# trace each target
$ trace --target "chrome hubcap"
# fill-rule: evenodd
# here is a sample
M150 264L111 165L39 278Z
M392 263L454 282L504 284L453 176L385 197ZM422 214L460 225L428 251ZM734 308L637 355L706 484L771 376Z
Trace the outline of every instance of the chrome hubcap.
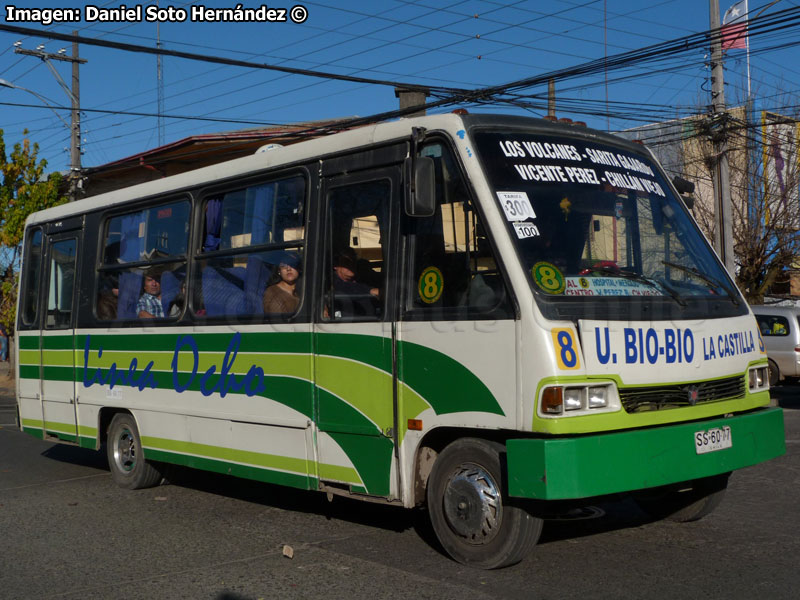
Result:
M121 431L114 446L114 460L119 470L129 472L134 468L136 460L136 450L134 438L131 432L127 428Z
M480 466L472 463L461 464L448 482L444 494L443 503L445 516L452 530L472 544L486 544L496 536L502 522L502 499L496 483L488 472Z

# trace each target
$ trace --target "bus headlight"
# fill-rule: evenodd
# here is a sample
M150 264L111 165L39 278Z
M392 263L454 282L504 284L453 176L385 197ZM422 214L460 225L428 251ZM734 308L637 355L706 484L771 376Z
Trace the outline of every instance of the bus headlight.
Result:
M583 406L583 402L584 388L566 388L564 392L564 407L566 411L580 410Z
M750 392L768 388L769 379L768 368L767 366L757 366L759 367L754 367L748 370L748 382Z
M607 406L606 386L601 387L592 387L588 388L588 407L591 409L602 408Z
M576 384L571 382L569 386L553 385L545 387L541 393L538 413L544 417L553 417L568 414L574 416L621 410L621 405L614 383L595 383L583 385Z

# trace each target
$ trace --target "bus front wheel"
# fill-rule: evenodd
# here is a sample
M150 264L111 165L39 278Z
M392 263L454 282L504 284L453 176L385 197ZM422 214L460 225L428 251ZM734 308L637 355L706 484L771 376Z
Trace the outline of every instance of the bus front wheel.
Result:
M121 487L127 489L140 489L154 486L161 481L162 475L150 461L145 461L138 428L132 414L120 413L114 416L109 426L106 445L108 461L113 480Z
M455 560L466 565L487 569L499 568L517 563L526 556L537 542L542 528L542 520L533 516L522 508L511 504L502 487L501 451L505 448L500 444L476 438L465 438L452 443L441 452L434 463L427 485L427 502L431 523L438 539L446 552Z
M640 491L633 496L640 509L655 519L667 519L677 522L689 522L698 520L710 514L721 502L725 493L730 473L726 473L718 475L695 480L676 485Z

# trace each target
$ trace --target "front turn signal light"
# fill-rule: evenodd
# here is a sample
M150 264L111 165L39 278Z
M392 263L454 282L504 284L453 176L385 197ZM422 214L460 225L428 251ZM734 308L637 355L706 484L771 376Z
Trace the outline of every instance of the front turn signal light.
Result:
M541 407L543 412L547 414L561 414L563 410L563 388L559 387L547 387L542 394Z

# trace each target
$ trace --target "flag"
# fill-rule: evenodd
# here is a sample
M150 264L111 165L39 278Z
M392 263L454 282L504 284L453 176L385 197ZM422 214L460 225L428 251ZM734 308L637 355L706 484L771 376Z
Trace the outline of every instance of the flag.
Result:
M741 0L731 6L726 12L723 18L722 26L720 30L722 38L722 47L723 51L734 49L746 49L747 45L746 41L747 35L747 0Z

